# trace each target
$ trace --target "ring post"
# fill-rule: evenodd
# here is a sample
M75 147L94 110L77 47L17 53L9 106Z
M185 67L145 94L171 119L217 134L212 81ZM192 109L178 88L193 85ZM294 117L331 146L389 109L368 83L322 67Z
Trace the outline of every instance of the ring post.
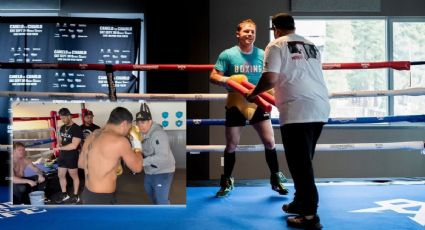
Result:
M112 101L117 101L116 89L115 84L113 72L114 72L113 67L113 65L109 64L107 65L105 65L106 74L108 83L108 87L109 91L108 90L109 99Z

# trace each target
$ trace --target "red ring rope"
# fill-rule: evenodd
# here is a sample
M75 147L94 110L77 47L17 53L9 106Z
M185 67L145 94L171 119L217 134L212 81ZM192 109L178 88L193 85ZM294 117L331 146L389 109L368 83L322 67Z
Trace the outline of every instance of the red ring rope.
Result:
M13 117L13 121L28 121L45 120L49 120L53 118L51 117ZM78 118L79 116L79 114L72 114L71 117L74 118ZM60 120L60 116L56 116L56 120Z
M3 69L66 69L112 71L131 71L136 70L143 71L162 70L193 71L212 70L215 65L207 64L202 64L198 65L192 64L140 64L142 65L124 64L107 65L103 64L69 64L47 63L8 63L0 62L0 68ZM371 62L349 63L323 63L323 70L348 69L364 69L387 68L392 68L398 70L410 70L410 66L414 64L421 64L420 62L398 61L389 61L385 62Z

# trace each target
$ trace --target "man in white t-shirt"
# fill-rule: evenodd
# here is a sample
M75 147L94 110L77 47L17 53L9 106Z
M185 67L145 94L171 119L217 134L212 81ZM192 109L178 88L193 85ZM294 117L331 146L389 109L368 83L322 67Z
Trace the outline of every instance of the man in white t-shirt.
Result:
M317 141L321 133L323 126L328 119L330 111L328 92L322 73L320 53L314 44L303 37L295 34L295 25L293 17L284 13L279 13L272 18L273 27L275 40L271 41L265 49L264 64L262 76L257 86L248 96L248 101L253 101L258 94L274 87L277 106L280 114L280 128L287 161L293 179L296 192L291 203L283 205L282 209L288 213L298 214L298 216L287 218L288 225L293 227L318 229L322 228L317 212L318 202L318 194L314 179L312 163Z

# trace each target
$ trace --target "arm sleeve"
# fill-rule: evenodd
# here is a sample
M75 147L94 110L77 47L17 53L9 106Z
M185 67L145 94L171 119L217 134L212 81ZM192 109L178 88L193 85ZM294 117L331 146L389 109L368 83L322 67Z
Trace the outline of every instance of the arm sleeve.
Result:
M169 142L167 134L163 131L159 131L152 135L152 143L154 151L154 155L148 156L144 158L144 166L156 166L156 167L161 169L165 165L167 165L167 162L169 158L168 153L169 155L170 149Z
M272 44L268 46L267 45L264 56L264 60L263 73L268 72L280 73L280 71L282 63L281 48L274 44Z
M227 72L228 66L228 55L223 51L219 56L217 61L214 67L217 70L224 73Z

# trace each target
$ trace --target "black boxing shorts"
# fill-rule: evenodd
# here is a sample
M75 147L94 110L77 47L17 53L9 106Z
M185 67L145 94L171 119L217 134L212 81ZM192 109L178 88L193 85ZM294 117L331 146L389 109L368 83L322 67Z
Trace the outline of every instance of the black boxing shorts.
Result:
M101 204L106 205L112 205L116 203L116 200L115 193L97 193L91 192L86 186L83 191L81 196L83 205L84 204L99 205Z
M62 168L73 169L77 169L78 167L78 162L79 154L76 150L75 152L64 152L66 153L61 152L57 162L58 162L58 167Z
M247 122L247 120L243 114L241 113L237 107L232 107L230 108L226 108L225 125L227 127L234 127L245 126ZM270 114L259 107L258 106L252 118L248 123L252 125L265 120L269 120L270 118Z

